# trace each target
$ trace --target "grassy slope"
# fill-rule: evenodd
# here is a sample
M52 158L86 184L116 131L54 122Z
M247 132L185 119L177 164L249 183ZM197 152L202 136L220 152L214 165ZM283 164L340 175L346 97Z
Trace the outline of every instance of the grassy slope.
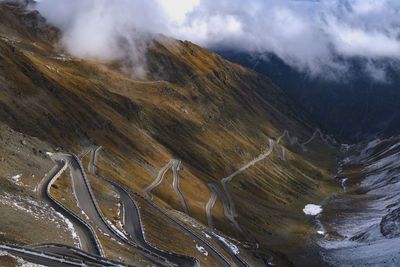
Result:
M0 5L0 14L7 14L0 19L0 35L9 39L0 39L0 120L16 130L67 150L79 152L81 148L92 143L103 144L104 150L99 158L99 166L104 175L140 192L144 187L152 182L160 168L172 158L180 158L185 170L180 172L182 189L194 217L206 224L205 206L210 196L206 183L213 182L219 185L219 180L235 171L267 148L269 138L276 138L286 129L303 141L313 134L314 127L307 119L307 115L267 78L235 64L226 61L214 54L191 43L177 41L161 36L149 45L147 60L148 76L146 80L136 80L120 70L118 61L112 64L94 61L86 61L67 57L60 59L60 53L53 49L51 44L57 37L57 31L48 27L38 30L29 26L37 20L33 14L28 20L20 11ZM298 261L298 246L303 244L305 223L301 210L305 203L323 198L332 188L328 174L333 162L333 149L318 141L312 145L309 153L303 153L287 144L288 162L282 162L275 154L239 175L229 184L239 213L238 222L260 241L262 250L269 252L273 250L289 254L290 261ZM181 210L179 199L167 183L171 183L172 175L168 174L166 182L154 191L155 201L166 207ZM249 237L235 231L224 217L219 199L213 211L217 228L242 241ZM288 249L288 242L295 245Z

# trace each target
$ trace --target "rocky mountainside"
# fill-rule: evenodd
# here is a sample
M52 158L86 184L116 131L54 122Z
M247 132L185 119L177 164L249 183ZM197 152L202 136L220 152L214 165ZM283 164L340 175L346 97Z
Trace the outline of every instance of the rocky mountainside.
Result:
M379 70L370 70L371 63L369 59L353 58L338 58L337 62L347 67L346 73L341 73L338 79L329 78L329 69L326 76L314 77L289 65L273 54L254 55L226 50L218 50L217 53L229 60L236 62L268 76L275 83L297 99L305 109L309 111L322 128L326 129L353 142L359 142L377 135L399 133L399 116L398 111L400 106L398 85L400 80L397 61L386 58L372 63L381 69ZM372 77L381 75L380 80Z
M334 266L346 266L350 265L361 266L398 266L400 262L398 247L400 240L399 180L398 176L400 151L399 135L388 138L379 138L348 148L347 155L341 162L337 179L342 180L343 192L339 194L335 194L326 201L323 211L319 219L327 232L324 237L317 241L322 250L325 261Z
M226 60L194 44L160 36L149 42L146 52L146 78L135 78L127 72L123 62L105 62L73 58L59 46L60 30L46 24L38 12L25 11L24 7L2 3L0 7L0 112L0 243L61 254L55 247L34 245L48 243L66 244L117 261L144 267L151 263L167 265L164 260L190 263L197 262L204 266L262 266L266 264L299 265L319 262L316 252L307 245L313 229L302 212L304 204L321 201L339 186L330 176L334 172L337 149L336 141L320 132L310 118L287 94L264 76ZM138 209L139 218L131 212L136 205ZM127 226L131 217L135 227ZM0 248L16 253L10 247ZM141 233L139 226L143 226L145 237ZM17 256L26 256L21 250Z

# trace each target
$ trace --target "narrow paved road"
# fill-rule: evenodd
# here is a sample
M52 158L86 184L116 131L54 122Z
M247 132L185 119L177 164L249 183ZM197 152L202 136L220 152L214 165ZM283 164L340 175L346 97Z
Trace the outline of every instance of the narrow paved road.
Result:
M190 212L184 196L180 190L179 185L179 177L178 173L181 163L181 161L176 159L171 159L159 172L156 178L153 182L153 183L148 186L144 189L145 194L150 198L148 199L152 199L152 194L151 196L150 191L159 185L163 180L166 172L172 167L173 175L173 186L174 190L177 194L180 200L183 210L186 214L190 215Z
M316 138L317 134L319 135L321 139L324 143L329 144L329 141L330 139L331 143L335 144L337 142L334 139L329 136L323 134L320 130L321 129L316 129L316 130L310 138L310 139L305 142L301 144L301 149L302 147L303 151L307 151L306 147L305 146L307 145Z
M164 216L179 227L184 231L190 235L191 235L194 240L196 241L207 250L210 254L210 255L214 257L220 265L225 267L229 266L233 266L227 258L225 257L212 245L201 236L193 230L185 226L183 223L176 219L161 208L154 203L137 192L134 191L130 189L125 189L136 196L140 198L148 204L158 212Z
M291 145L297 144L303 151L307 151L305 146L310 143L319 135L322 141L329 145L329 141L333 144L337 144L335 140L329 136L323 134L320 129L316 129L310 138L305 142L300 144L297 137L291 137L289 131L285 130L281 136L275 141L269 138L269 147L268 151L267 151L245 165L230 175L226 177L221 179L221 183L224 190L228 198L229 206L222 194L219 190L218 187L213 184L208 185L212 193L209 201L206 207L207 218L209 226L212 228L214 227L211 210L216 201L216 197L219 196L224 206L224 212L226 217L240 230L242 230L234 218L238 216L236 210L234 201L228 187L227 188L227 183L233 179L233 178L258 162L266 158L275 150L281 160L286 161L286 149L281 145L282 153L277 146L281 141L285 137L287 137Z
M179 160L174 160L173 171L173 186L175 191L179 197L181 202L182 207L185 213L189 215L190 215L190 212L188 206L184 197L179 187L179 178L178 171L180 167L181 163L181 161Z
M33 250L56 255L61 255L64 257L72 258L77 260L82 261L87 265L92 266L90 265L109 266L120 266L125 264L108 259L87 253L83 251L76 248L65 245L50 243L40 244L26 246L23 248L33 249Z
M195 240L200 244L219 262L220 266L228 267L232 267L232 264L215 248L208 242L193 230L187 227L181 222L166 212L147 198L136 192L130 189L125 188L115 182L103 177L107 181L117 187L124 204L124 211L125 217L124 221L125 230L132 235L132 238L137 238L138 242L144 242L148 244L143 233L141 224L140 212L137 205L129 194L129 192L138 197L144 201L162 215L168 219L191 236ZM159 173L158 177L155 182L159 182L159 181L168 169L173 165L174 161L172 159ZM90 168L95 170L95 166ZM191 258L191 257L184 256L184 257ZM196 259L196 266L198 262ZM177 163L177 169L179 166ZM179 266L185 266L184 264ZM95 163L93 160L93 164ZM128 220L131 222L130 224Z
M137 244L149 251L164 258L178 266L198 266L198 261L194 258L165 251L157 248L151 245L146 241L144 233L139 209L137 205L128 192L123 187L109 179L101 177L106 181L112 185L116 188L120 196L121 200L123 204L123 221L124 227L126 231ZM91 158L89 162L88 169L92 174L96 175L97 168L95 164L96 159L98 150L102 147L92 147L91 150L92 151Z
M57 211L59 212L69 219L73 224L75 230L79 238L80 246L81 249L90 253L99 255L103 255L102 249L98 247L96 240L97 237L93 236L90 228L79 220L77 217L73 216L73 212L69 210L64 206L54 201L50 194L51 185L66 168L67 166L67 162L56 154L49 155L56 165L54 171L49 175L45 177L39 184L37 188L37 192L41 199L42 199Z
M198 266L198 261L194 258L164 251L154 247L147 242L144 235L142 223L138 206L126 190L122 187L116 183L106 178L103 178L115 187L118 191L120 195L121 200L123 203L123 224L126 231L132 238L135 242L139 244L143 247L154 253L166 258L170 261L177 264L179 266Z
M192 224L205 233L215 241L230 257L235 263L237 266L244 267L249 267L249 265L241 258L239 254L237 254L233 251L231 247L230 247L224 242L220 239L218 235L214 233L211 229L204 226L198 222L198 221L191 217L181 213L177 211L174 211L174 213L181 217L183 217Z
M74 160L72 156L68 156L70 157L70 167L73 191L77 201L79 207L102 232L102 233L111 236L115 236L109 229L103 221L99 213L99 209L91 196L91 190L86 184L81 172L79 165L79 163Z
M39 264L43 266L60 267L83 266L84 266L82 262L78 260L74 259L65 259L61 256L43 253L43 252L31 250L24 248L15 246L7 245L0 245L0 249L6 251L14 256L22 258L27 261L32 263ZM102 266L100 265L92 264L95 266Z
M221 183L226 193L229 203L230 211L230 215L234 217L238 216L235 208L235 205L229 190L227 186L228 181L229 182L236 176L255 164L260 161L265 159L266 158L272 153L274 146L274 142L271 138L269 141L269 149L258 157L239 169L230 175L226 177L221 179Z
M159 172L157 177L153 183L148 186L143 190L145 193L151 200L153 197L150 192L150 191L161 183L163 179L165 174L172 165L173 167L174 161L175 160L170 160Z
M224 214L234 225L239 231L243 231L242 230L239 225L235 219L235 216L232 215L229 209L229 205L224 195L217 186L209 182L208 186L210 190L212 193L212 195L206 207L206 212L209 225L210 228L214 229L213 219L212 217L211 210L215 203L217 195L221 200L223 205L224 210Z
M68 158L70 166L73 191L78 203L78 205L83 212L98 228L102 233L121 241L127 245L132 247L140 254L156 264L163 266L176 266L161 255L154 253L131 242L124 236L123 236L118 232L114 230L111 225L107 222L98 205L80 161L78 157L73 154L63 155Z

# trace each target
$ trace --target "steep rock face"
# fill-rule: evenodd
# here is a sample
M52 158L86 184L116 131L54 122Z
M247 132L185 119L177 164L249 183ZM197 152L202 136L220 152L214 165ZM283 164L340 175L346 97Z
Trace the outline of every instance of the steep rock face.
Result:
M158 171L172 159L181 159L183 168L180 172L180 188L187 202L191 215L200 222L207 224L206 207L212 194L207 184L212 183L222 190L221 180L272 149L272 153L239 173L227 185L236 206L237 220L243 231L239 231L225 216L221 200L217 199L212 211L215 227L233 237L245 241L258 242L262 251L274 255L278 262L301 261L304 247L304 220L301 210L305 203L324 197L332 185L328 175L334 163L335 148L318 137L308 144L306 150L284 137L275 150L269 140L277 140L287 129L291 136L297 136L300 143L306 142L315 132L315 127L305 112L267 78L245 68L222 59L221 57L193 44L159 36L149 43L146 56L147 78L136 79L125 71L121 62L103 62L73 58L56 49L58 31L42 22L39 14L23 12L19 7L0 5L1 11L8 18L0 21L0 121L28 136L33 136L59 150L79 153L89 145L98 144L104 147L98 163L101 174L140 192L156 178ZM168 173L165 180L153 192L155 202L166 208L182 210L180 199L173 189ZM157 235L166 235L161 231L149 231L148 235L157 243L161 240ZM14 26L10 30L10 20Z
M398 193L400 186L399 176L400 158L400 136L393 136L389 138L377 138L356 146L352 146L351 151L342 162L338 179L346 178L345 183L346 192L332 196L323 206L324 210L320 219L328 234L317 240L323 251L322 255L327 262L334 266L353 265L360 266L364 265L389 266L397 266L400 262L398 247L400 243L400 213L399 202L400 198Z
M380 225L381 229L381 232L385 237L389 238L393 238L400 237L400 208L394 210L387 215L383 217L381 222Z

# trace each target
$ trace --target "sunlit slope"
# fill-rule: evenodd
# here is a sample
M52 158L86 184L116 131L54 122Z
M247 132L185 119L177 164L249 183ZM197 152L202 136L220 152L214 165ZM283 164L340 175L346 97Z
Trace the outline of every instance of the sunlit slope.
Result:
M270 139L275 140L287 130L301 142L306 142L313 134L316 128L300 108L266 77L227 61L216 55L189 42L183 42L160 36L150 43L146 58L147 77L139 79L132 76L120 62L103 62L73 58L56 49L57 31L48 26L32 23L40 18L35 14L25 14L17 9L0 5L1 13L7 14L7 19L1 19L0 44L0 120L17 131L39 139L63 150L79 153L85 147L94 144L103 145L98 164L101 174L139 192L154 181L160 169L172 159L180 159L184 168L179 171L181 191L188 205L191 215L207 225L206 206L212 194L207 184L211 182L223 190L220 180L228 176L269 149ZM239 240L258 241L262 250L268 253L272 250L288 253L287 244L304 233L301 209L306 203L323 198L330 189L329 171L334 164L335 149L317 137L304 150L283 138L280 144L286 148L286 160L282 160L275 150L270 155L234 177L227 185L237 210L237 220L243 231L238 231L224 215L221 199L217 198L212 214L216 228ZM152 191L154 201L162 206L182 211L181 202L172 185L173 174L170 170L161 184Z

